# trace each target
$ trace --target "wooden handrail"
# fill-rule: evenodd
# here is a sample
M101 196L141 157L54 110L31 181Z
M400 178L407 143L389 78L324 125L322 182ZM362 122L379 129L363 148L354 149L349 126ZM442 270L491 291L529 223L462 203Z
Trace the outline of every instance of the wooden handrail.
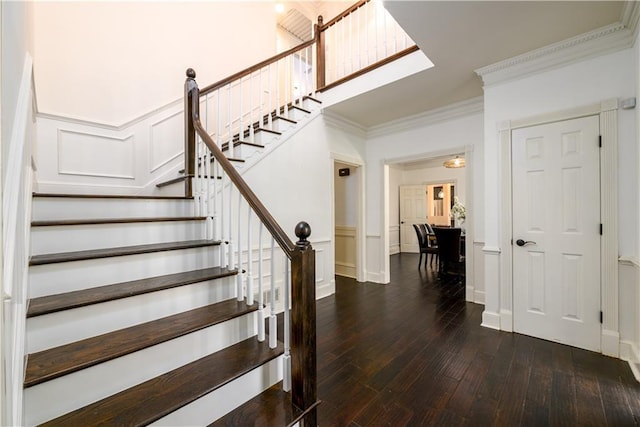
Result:
M288 50L274 56L254 65L236 73L224 79L200 89L200 95L205 95L215 90L225 86L239 79L249 75L296 52L311 46L315 43L315 39L312 39Z
M187 78L185 85L187 103L191 102L187 111L185 111L185 116L192 118L186 120L191 122L195 131L201 138L212 153L215 159L219 164L262 222L289 259L293 259L294 253L296 249L296 245L292 242L284 231L244 180L236 169L222 152L218 146L208 134L202 125L199 115L199 100L200 96L199 89L195 80L196 74L192 68L187 70Z
M363 6L371 0L361 0L356 3L332 19L320 27L320 31L324 31L346 17L352 13L356 10Z

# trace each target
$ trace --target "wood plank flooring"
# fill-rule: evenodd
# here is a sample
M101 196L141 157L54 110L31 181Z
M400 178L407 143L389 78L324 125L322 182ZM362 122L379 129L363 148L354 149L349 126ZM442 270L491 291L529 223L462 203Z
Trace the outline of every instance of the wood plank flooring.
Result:
M440 282L433 271L417 270L417 255L404 254L391 256L391 284L360 283L340 277L336 277L336 295L317 301L319 397L318 419L321 426L415 426L426 425L449 426L463 425L474 426L632 426L640 424L640 385L634 378L626 362L599 354L522 335L491 330L480 326L483 306L464 302L464 285Z

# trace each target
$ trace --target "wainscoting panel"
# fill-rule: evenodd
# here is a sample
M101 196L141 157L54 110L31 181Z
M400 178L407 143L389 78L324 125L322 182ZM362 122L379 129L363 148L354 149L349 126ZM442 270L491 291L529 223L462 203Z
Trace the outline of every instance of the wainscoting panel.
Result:
M177 111L155 123L151 124L150 131L150 139L149 143L150 147L150 173L154 172L182 154L184 150L183 119L182 111Z
M335 226L335 274L356 279L356 227L339 226Z
M400 225L394 225L389 227L389 254L392 255L400 253Z
M119 137L106 136L63 129L58 129L58 174L114 178L135 179L134 135ZM105 161L113 158L118 158L119 162Z

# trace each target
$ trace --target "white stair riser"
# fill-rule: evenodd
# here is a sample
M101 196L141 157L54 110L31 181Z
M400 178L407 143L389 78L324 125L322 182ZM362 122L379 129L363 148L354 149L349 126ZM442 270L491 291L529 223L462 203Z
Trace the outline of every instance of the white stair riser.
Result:
M231 276L219 279L136 296L49 314L26 319L28 353L36 352L157 319L232 298L236 296L235 277Z
M176 241L197 240L206 238L206 223L202 220L196 221L180 221L146 222L114 224L99 224L64 226L47 226L33 227L31 234L31 251L33 255L52 253L65 252L159 243Z
M257 153L263 150L262 148L244 144L240 144L239 146L234 147L234 158L247 159ZM257 144L261 144L260 142L256 142ZM259 136L256 134L256 138ZM262 132L258 133L261 134Z
M282 362L282 355L240 377L233 381L151 424L153 426L203 425L207 425L223 416L273 385L281 381L283 377ZM252 425L251 421L247 419L247 425Z
M187 335L98 365L25 389L24 397L25 405L25 424L30 425L38 424L79 408L172 370L255 335L257 326L255 312Z
M120 199L116 198L110 199L51 197L34 197L33 202L32 220L80 219L99 218L118 218L172 216L192 216L194 212L194 205L192 200L186 199L165 200L141 199Z
M276 120L273 120L273 124L271 130L272 130L283 133L296 126L296 124L291 122L287 120L278 119L274 119Z
M266 146L273 142L276 138L280 137L281 136L270 132L260 131L261 132L256 132L254 136L254 142L257 144L261 145Z
M295 121L299 121L304 119L310 116L310 114L299 109L295 108L291 108L288 113L288 118Z
M187 271L219 266L219 246L177 250L125 256L59 263L31 266L29 270L29 298L68 292L93 287Z

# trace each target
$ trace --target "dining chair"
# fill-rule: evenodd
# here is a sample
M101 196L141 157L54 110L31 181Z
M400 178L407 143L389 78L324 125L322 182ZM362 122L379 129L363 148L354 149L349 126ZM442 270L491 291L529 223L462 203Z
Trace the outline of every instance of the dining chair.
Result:
M464 267L465 258L461 253L461 228L453 228L435 227L433 230L435 234L438 245L438 249L440 265L440 274L445 275L451 274L460 278L465 276Z
M425 224L413 224L414 229L417 235L419 246L420 255L418 267L419 269L422 263L422 257L425 253L425 262L424 264L426 270L427 266L427 262L430 254L431 256L431 261L430 265L433 266L433 261L434 255L436 258L436 265L438 265L437 260L438 254L438 250L437 246L432 246L429 241L429 238Z

